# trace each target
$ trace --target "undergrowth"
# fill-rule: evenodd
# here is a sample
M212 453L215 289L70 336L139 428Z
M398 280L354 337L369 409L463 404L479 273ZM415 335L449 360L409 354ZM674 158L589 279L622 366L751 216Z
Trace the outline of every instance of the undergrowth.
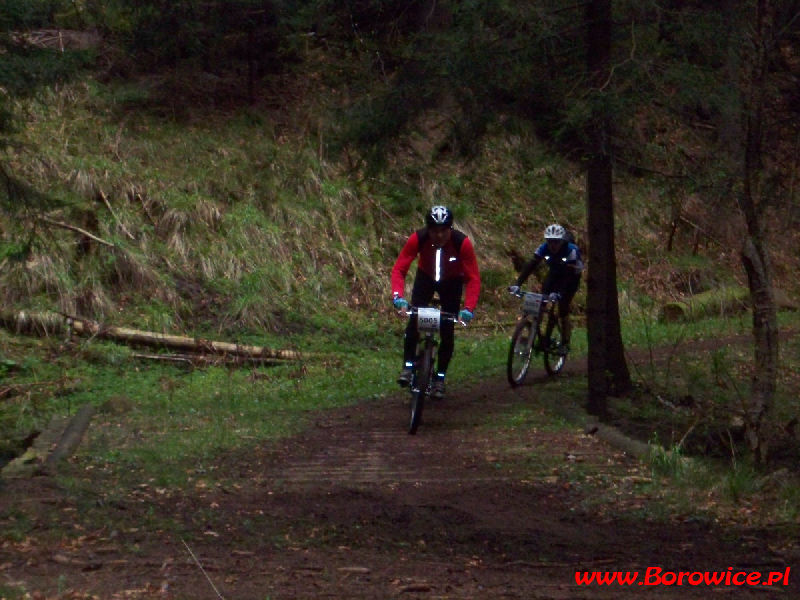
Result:
M692 519L766 525L784 530L789 537L796 535L798 513L796 501L800 494L797 442L795 435L778 435L773 441L771 462L767 467L754 465L743 434L741 407L750 385L751 343L747 337L717 335L717 351L709 351L703 341L712 322L697 323L696 333L675 330L673 325L655 325L659 335L672 340L673 361L671 365L662 352L654 352L650 366L633 372L655 374L655 380L634 376L637 390L627 398L610 398L609 422L626 435L647 445L649 452L639 460L632 460L615 475L598 473L575 457L550 456L544 448L530 448L530 477L591 490L585 502L587 507L623 520L639 514L649 518L673 518L676 514ZM538 385L535 404L514 403L505 417L486 426L507 433L520 428L544 432L555 430L582 432L586 427L585 382L580 378L560 378L556 385ZM797 338L792 334L781 345L781 369L772 415L776 423L787 423L798 409L796 373L799 358ZM647 365L650 347L632 345L628 347L631 363ZM781 313L782 331L795 332L798 324L796 313Z

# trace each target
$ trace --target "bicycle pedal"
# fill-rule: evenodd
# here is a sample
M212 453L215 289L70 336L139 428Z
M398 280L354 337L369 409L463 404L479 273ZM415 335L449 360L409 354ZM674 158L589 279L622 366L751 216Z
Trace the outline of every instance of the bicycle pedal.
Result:
M412 382L413 374L411 369L404 369L401 373L397 380L398 385L402 387L408 387Z

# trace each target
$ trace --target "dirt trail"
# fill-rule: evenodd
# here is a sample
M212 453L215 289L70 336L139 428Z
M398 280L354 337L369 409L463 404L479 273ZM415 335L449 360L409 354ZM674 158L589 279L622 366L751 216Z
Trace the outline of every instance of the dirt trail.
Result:
M453 598L595 599L648 598L800 598L792 555L776 547L772 532L725 529L712 521L677 517L646 521L647 498L637 494L637 482L644 475L638 462L580 429L555 431L492 426L519 402L533 407L542 385L559 385L534 378L516 391L499 379L467 387L451 382L450 397L431 406L417 436L406 435L407 408L402 394L322 414L303 434L245 455L227 456L215 467L228 476L225 485L178 494L146 488L131 491L131 498L102 510L112 521L93 521L94 507L78 506L46 478L7 483L2 491L4 515L12 504L41 520L27 540L4 544L0 551L0 583L23 582L29 591L40 590L42 598L207 598L247 599L334 598ZM782 571L791 566L789 586L764 587L718 586L577 586L575 570L637 571L641 580L649 566L671 571ZM46 538L47 519L75 518L86 533L76 544ZM618 495L614 506L597 504L596 495L604 487ZM534 456L547 458L546 474L532 478ZM594 484L584 486L574 476L576 467ZM181 532L166 523L178 521ZM573 377L581 366L572 365Z

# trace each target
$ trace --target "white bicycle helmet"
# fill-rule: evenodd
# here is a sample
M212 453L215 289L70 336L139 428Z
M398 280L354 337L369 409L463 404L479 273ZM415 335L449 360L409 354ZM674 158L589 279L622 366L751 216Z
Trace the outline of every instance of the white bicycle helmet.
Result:
M441 205L437 205L432 207L426 216L426 224L429 226L439 226L443 225L452 227L453 221L453 216L451 211L446 207Z
M552 224L547 226L545 230L544 235L545 240L553 239L560 240L564 240L566 233L564 227L558 224Z

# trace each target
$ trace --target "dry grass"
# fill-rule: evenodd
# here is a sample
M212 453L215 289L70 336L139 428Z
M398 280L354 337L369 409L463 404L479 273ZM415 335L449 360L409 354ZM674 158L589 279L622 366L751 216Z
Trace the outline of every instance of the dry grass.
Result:
M273 120L269 111L191 119L182 125L144 112L135 119L115 113L117 99L101 100L87 84L76 84L44 98L47 105L30 103L31 127L7 156L17 175L65 204L58 215L117 245L115 250L96 249L89 255L79 253L80 236L55 230L19 264L3 257L0 298L9 306L69 307L125 318L142 315L130 305L153 297L165 310L183 311L192 306L215 307L216 317L233 327L277 326L288 315L314 311L321 296L329 306L373 310L385 306L389 269L406 236L420 225L423 207L438 201L455 207L459 226L473 238L487 282L497 288L515 275L509 255L530 256L547 224L558 220L574 230L586 252L583 174L576 166L553 157L532 133L493 131L478 156L469 159L449 154L433 155L429 147L441 133L435 118L430 122L431 139L398 142L385 173L373 179L347 169L355 163L326 156L324 146L306 139L311 122L322 122L322 116L302 111L319 110L319 98L311 89L291 107L294 112ZM685 202L690 219L712 232L697 247L707 264L686 266L681 257L692 252L696 228L679 227L673 255L664 252L671 219L661 192L641 180L617 183L618 277L631 302L649 298L656 302L679 295L699 268L710 281L723 275L742 281L743 275L736 251L741 231L734 211L730 219L719 219L719 209L696 199ZM792 294L798 261L781 220L786 211L774 213L774 261L778 282ZM0 243L24 237L24 228L6 224L18 217L8 213L0 226ZM484 288L482 313L488 314L506 299L489 286Z

